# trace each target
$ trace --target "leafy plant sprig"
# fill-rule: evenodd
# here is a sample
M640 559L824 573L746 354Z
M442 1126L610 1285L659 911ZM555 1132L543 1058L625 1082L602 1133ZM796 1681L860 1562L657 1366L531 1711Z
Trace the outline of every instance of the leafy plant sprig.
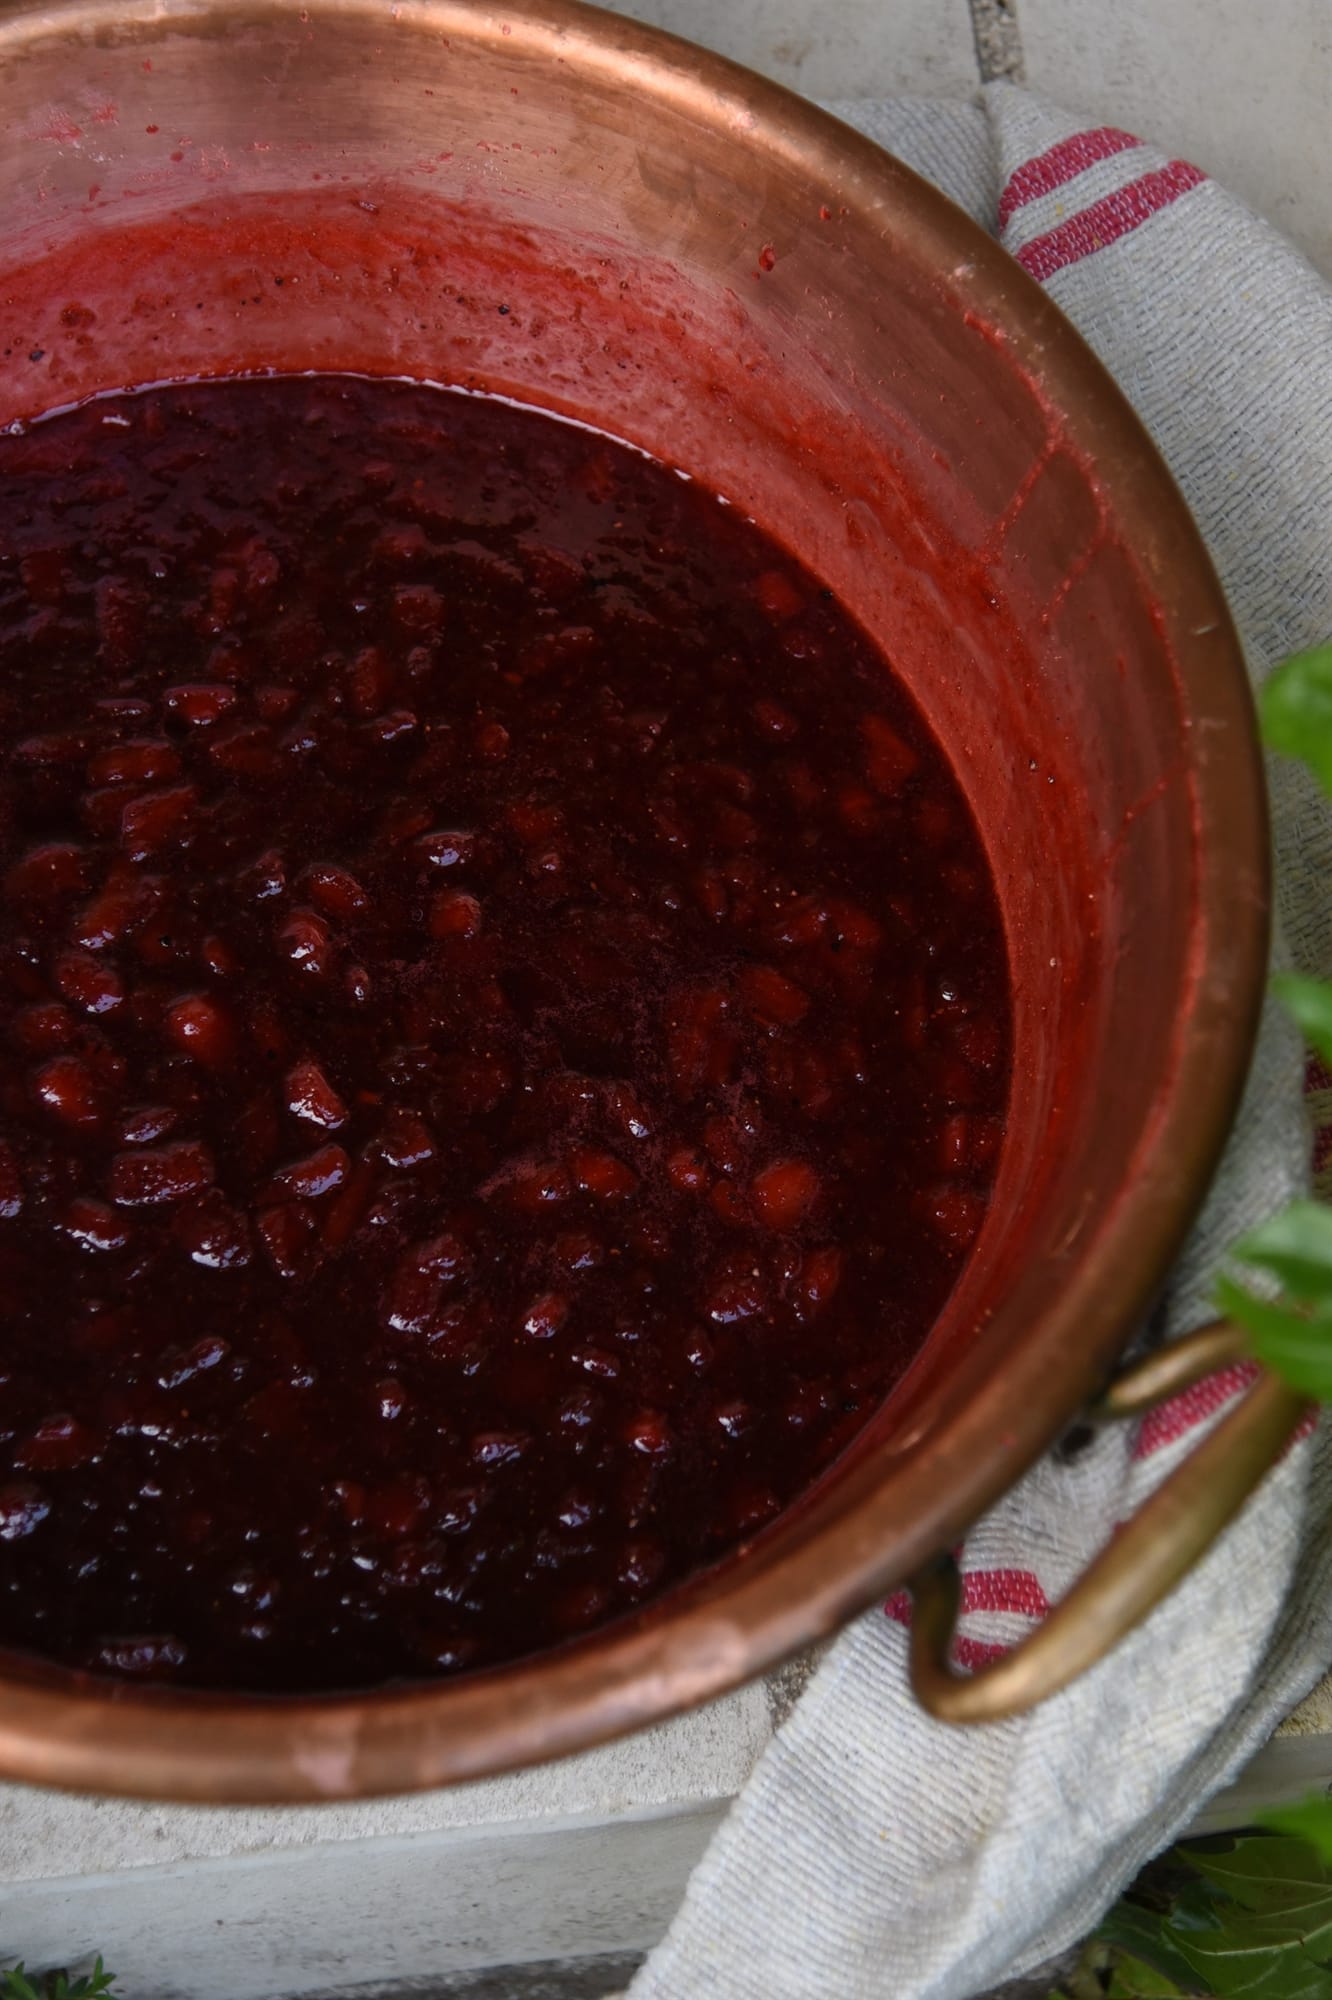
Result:
M1255 1357L1307 1395L1332 1403L1332 1208L1313 1201L1299 1199L1239 1240L1231 1252L1234 1260L1276 1283L1275 1295L1262 1295L1247 1284L1223 1277L1217 1287L1217 1301L1226 1315L1244 1328ZM1304 762L1332 798L1332 643L1301 652L1284 662L1270 677L1261 695L1260 708L1264 737L1271 749ZM1332 1069L1332 983L1293 972L1275 975L1273 987L1315 1053ZM1264 1816L1265 1823L1282 1836L1302 1839L1327 1869L1332 1869L1332 1799L1318 1798ZM1332 1976L1321 1991L1332 1993Z
M1222 1311L1245 1329L1254 1356L1306 1394L1332 1402L1332 1210L1313 1201L1295 1201L1235 1244L1231 1257L1280 1287L1274 1296L1228 1277L1221 1279L1216 1294ZM1310 766L1326 793L1332 796L1332 644L1294 655L1273 673L1262 692L1260 707L1264 734L1269 746ZM1275 977L1274 988L1313 1050L1332 1067L1332 984L1300 974L1284 973Z
M1332 1990L1332 1862L1303 1837L1247 1832L1181 1845L1148 1872L1110 1914L1061 1993L1050 2000L1183 2000L1183 1996L1205 1996L1205 2000L1327 2000Z
M28 1975L22 1962L10 1969L0 1971L0 2000L101 2000L101 1996L113 1996L115 1975L106 1971L100 1954L90 1974L78 1977L71 1982L66 1972L61 1970L34 1977Z

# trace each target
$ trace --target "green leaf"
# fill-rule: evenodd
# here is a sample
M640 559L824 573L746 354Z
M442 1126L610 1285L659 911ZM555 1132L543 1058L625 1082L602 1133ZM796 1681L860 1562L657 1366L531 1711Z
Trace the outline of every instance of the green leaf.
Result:
M1098 1975L1106 2000L1176 2000L1176 1996L1206 1996L1208 2000L1332 2000L1332 1858L1303 1835L1331 1831L1332 1807L1309 1800L1291 1832L1214 1837L1175 1849L1157 1863L1112 1911L1082 1964ZM1050 2000L1071 2000L1079 1989L1075 1978L1066 1994Z
M1158 1976L1174 1982L1176 1988L1187 1993L1197 1985L1193 1967L1168 1929L1164 1916L1125 1898L1111 1909L1096 1936L1118 1949L1121 1954L1147 1964Z
M1332 1989L1332 1926L1255 1915L1232 1906L1219 1915L1217 1925L1207 1933L1180 1934L1181 1947L1203 1991L1215 2000L1326 2000Z
M23 1962L21 1960L15 1967L0 1974L0 2000L43 2000L38 1993L26 1976Z
M1265 739L1273 749L1304 761L1315 773L1324 789L1332 794L1332 645L1324 645L1293 656L1273 671L1260 695L1260 710Z
M1273 975L1271 982L1273 990L1296 1022L1305 1040L1327 1063L1332 1064L1332 983L1295 973L1285 972Z
M1265 1300L1224 1277L1217 1282L1216 1297L1222 1313L1245 1328L1253 1354L1303 1394L1332 1401L1332 1316L1308 1315L1278 1303Z
M1199 1894L1184 1891L1163 1928L1207 1992L1221 2000L1325 2000L1332 1991L1332 1867L1302 1840L1258 1834L1238 1837L1223 1851L1186 1850L1183 1857L1200 1873Z
M1303 1841L1316 1849L1325 1863L1332 1864L1332 1798L1312 1797L1294 1804L1272 1809L1259 1815L1259 1823L1276 1831Z
M1171 1939L1192 1932L1209 1933L1215 1929L1217 1921L1217 1898L1208 1884L1200 1879L1194 1879L1177 1892L1171 1907L1163 1916L1162 1921L1168 1928ZM1196 1857L1190 1853L1188 1857L1190 1865L1196 1865Z
M0 1971L0 2000L100 2000L113 1993L115 1976L107 1972L100 1954L96 1960L91 1974L79 1977L71 1984L66 1972L59 1970L43 1975L36 1987L27 1976L22 1963L9 1971Z
M92 1973L76 1980L72 1986L67 1985L64 1973L58 1975L58 1983L47 2000L99 2000L112 1993L115 1976L106 1972L100 1953L95 1961Z
M1128 1955L1119 1954L1113 1967L1106 2000L1178 2000L1187 1990L1145 1962Z
M1236 1259L1271 1271L1294 1298L1316 1304L1332 1303L1332 1208L1310 1200L1296 1200L1236 1241L1231 1253Z
M1319 1852L1302 1839L1261 1833L1236 1834L1221 1848L1186 1847L1183 1851L1189 1863L1212 1888L1243 1907L1261 1914L1286 1911L1314 1902L1326 1905L1327 1919L1332 1924L1332 1871Z

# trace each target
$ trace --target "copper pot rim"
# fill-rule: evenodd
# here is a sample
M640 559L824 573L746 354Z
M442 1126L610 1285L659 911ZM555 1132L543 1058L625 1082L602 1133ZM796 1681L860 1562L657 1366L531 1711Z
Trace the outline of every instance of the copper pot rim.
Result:
M1134 525L1132 552L1156 592L1186 719L1221 718L1220 748L1194 764L1198 932L1206 941L1180 1027L1188 1026L1138 1170L1025 1341L1020 1358L939 1419L919 1450L904 1450L846 1507L792 1545L775 1533L631 1622L615 1623L570 1646L472 1677L339 1695L277 1697L123 1686L13 1660L0 1715L0 1768L15 1779L157 1799L268 1803L387 1795L496 1774L584 1749L729 1691L865 1609L960 1534L1015 1482L1098 1388L1155 1296L1198 1210L1238 1107L1256 1032L1268 953L1270 880L1263 771L1240 644L1199 530L1136 413L1088 346L1036 281L930 183L830 113L719 55L578 0L513 0L499 12L480 0L412 0L389 9L371 0L318 0L311 13L417 27L541 59L612 71L622 85L666 100L838 193L993 330L1059 421L1063 439L1090 467L1113 516ZM0 51L46 35L97 38L135 17L112 0L20 7L0 23ZM189 30L219 11L205 0L169 0L137 23L145 34ZM247 19L289 19L295 9L279 4L247 8ZM1238 877L1258 885L1238 906L1231 886Z

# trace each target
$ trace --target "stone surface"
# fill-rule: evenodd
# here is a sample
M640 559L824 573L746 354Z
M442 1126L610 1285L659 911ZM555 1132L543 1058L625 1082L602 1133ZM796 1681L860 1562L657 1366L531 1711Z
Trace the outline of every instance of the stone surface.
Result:
M1015 0L970 0L976 54L982 81L1002 79L1021 83L1025 78L1025 64Z
M208 1809L83 1798L22 1787L0 1787L0 1964L19 1956L35 1967L81 1963L100 1950L134 2000L297 2000L297 1996L354 1993L360 1986L404 1996L467 1993L467 2000L529 2000L516 1972L508 1989L494 1987L495 1968L570 1962L643 1952L663 1933L693 1867L771 1734L769 1695L760 1683L693 1714L582 1756L479 1784L396 1799L287 1809ZM567 2000L608 1991L625 1977L622 1965L605 1973L595 1965L567 1988ZM536 1983L530 2000L565 2000L566 1991Z
M712 1810L735 1795L770 1735L770 1709L761 1682L715 1704L590 1753L489 1781L393 1799L293 1808L197 1808L87 1798L17 1786L0 1787L0 1881L6 1884L106 1874L139 1867L172 1866L394 1837L435 1836L561 1821L614 1819L629 1812Z
M725 1801L685 1808L549 1818L519 1826L316 1842L299 1847L21 1881L7 1886L0 1909L0 1961L22 1956L31 1967L84 1966L100 1951L130 2000L297 2000L358 1992L495 1994L496 1967L514 1968L511 1991L521 1994L517 1968L642 1953L662 1934L682 1894L686 1879L725 1811ZM623 1963L607 1969L607 1986L623 1978Z
M977 69L967 0L897 0L889 7L880 0L837 0L836 6L814 10L806 0L604 0L613 10L653 23L733 57L810 96L826 98L881 96L897 93L933 96L965 93L975 88Z
M614 2000L642 1961L639 1954L614 1954L522 1966L506 1965L481 1974L476 1973L389 1986L379 1983L344 1990L338 2000Z

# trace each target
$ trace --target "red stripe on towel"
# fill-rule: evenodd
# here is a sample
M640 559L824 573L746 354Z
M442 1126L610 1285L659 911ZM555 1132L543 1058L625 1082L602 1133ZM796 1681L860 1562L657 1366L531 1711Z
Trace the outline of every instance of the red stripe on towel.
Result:
M1017 259L1042 283L1059 271L1104 248L1133 230L1207 179L1200 170L1186 162L1176 160L1104 198L1051 231L1037 237L1016 252Z
M1065 184L1100 160L1141 145L1141 141L1131 134L1114 127L1102 127L1077 133L1023 164L1011 176L1001 194L998 209L998 219L1001 229L1017 209Z

